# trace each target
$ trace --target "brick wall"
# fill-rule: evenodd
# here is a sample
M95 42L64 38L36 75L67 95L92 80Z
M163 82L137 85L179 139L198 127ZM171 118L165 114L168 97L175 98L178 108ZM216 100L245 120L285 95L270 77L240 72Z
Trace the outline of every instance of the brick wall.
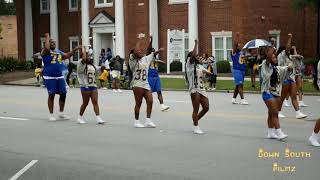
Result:
M294 43L298 48L299 52L308 57L313 56L315 52L316 22L316 18L313 12L309 8L298 12L292 6L292 0L272 0L268 1L246 0L226 0L222 1L198 0L199 40L200 41L199 48L202 52L212 53L212 41L211 32L227 31L240 32L242 36L242 43L255 38L262 38L267 39L269 36L269 30L281 30L281 43L285 44L288 32L294 33ZM125 36L125 51L127 56L130 49L134 47L138 33L143 33L149 36L149 0L124 0ZM159 34L159 46L166 48L167 44L167 29L185 29L188 33L188 5L184 4L168 5L169 0L158 0ZM81 35L81 2L79 1L79 12L68 12L68 1L58 0L59 22L59 34L60 48L65 51L69 50L69 36ZM49 32L50 28L49 19L49 14L44 15L40 15L39 0L32 0L33 16L34 42L34 48L35 52L40 51L40 38L45 32ZM24 57L24 5L23 1L17 1L18 38L19 40L18 48L20 57ZM115 7L99 8L94 8L95 4L94 0L89 0L90 12L90 20L103 10L114 16ZM167 55L163 52L162 56L165 60ZM264 21L260 18L264 16Z
M17 25L16 16L0 16L0 22L2 29L2 31L0 35L1 39L0 40L0 57L3 56L8 56L17 58L18 57L17 40Z

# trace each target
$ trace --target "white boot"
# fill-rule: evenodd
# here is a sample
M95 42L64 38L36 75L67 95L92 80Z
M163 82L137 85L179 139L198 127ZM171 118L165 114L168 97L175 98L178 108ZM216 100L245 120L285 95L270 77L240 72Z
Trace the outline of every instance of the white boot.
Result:
M170 109L170 107L163 104L161 104L161 111L165 111L169 109Z
M308 105L306 105L303 101L299 101L299 106L302 107L308 107Z
M284 106L286 107L290 107L291 106L288 100L285 99L283 103Z
M84 116L79 116L77 120L77 123L80 124L86 124L86 122L83 117Z
M150 118L147 118L145 122L145 127L150 128L155 128L156 126L151 120Z
M288 135L284 134L280 128L278 130L277 128L275 132L278 137L278 140L282 140L288 137Z
M273 128L268 128L268 133L267 138L270 139L279 139L279 138L276 133L275 131L277 131Z
M319 135L313 132L313 134L309 137L309 141L311 144L312 145L316 147L320 147L320 145L318 141L319 137Z
M296 118L299 119L303 119L309 116L305 114L304 114L299 110L297 111L296 112Z
M103 119L99 116L96 117L97 123L97 124L102 125L106 122L103 120L101 120Z
M278 113L278 118L285 118L286 117L280 110Z
M145 126L139 121L141 120L135 120L134 125L135 128L144 128Z
M194 126L194 132L193 130L194 134L203 135L204 133L200 128L199 126Z

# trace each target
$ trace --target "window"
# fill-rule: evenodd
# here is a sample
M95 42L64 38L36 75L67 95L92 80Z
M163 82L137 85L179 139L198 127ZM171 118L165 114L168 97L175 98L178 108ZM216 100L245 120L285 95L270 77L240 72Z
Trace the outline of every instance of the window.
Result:
M45 48L45 37L40 37L40 41L41 45L40 44L41 50L44 48Z
M108 7L112 7L113 5L113 0L95 0L95 8Z
M219 61L222 60L226 60L231 61L232 42L232 32L213 32L212 34L211 32L212 38L212 54L215 58L215 59Z
M169 4L181 4L188 3L189 0L169 0Z
M72 36L74 37L69 37L70 43L70 51L77 47L79 44L79 38L76 36ZM80 56L79 51L78 51L76 52L75 53L71 58L70 61L78 61Z
M69 12L76 11L78 11L78 0L69 0Z
M276 41L275 47L278 49L280 45L280 35L281 31L279 30L270 30L269 33L270 37L275 39Z
M46 14L50 13L50 4L49 0L40 0L40 14Z

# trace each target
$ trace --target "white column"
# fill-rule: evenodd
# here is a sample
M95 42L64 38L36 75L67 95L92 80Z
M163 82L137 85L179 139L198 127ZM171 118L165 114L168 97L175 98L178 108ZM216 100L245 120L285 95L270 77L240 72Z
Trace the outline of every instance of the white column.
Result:
M194 41L197 40L198 40L198 4L197 0L189 0L188 9L188 20L189 38L189 50L192 51L194 46Z
M58 26L58 15L57 4L57 0L50 0L50 38L51 38L56 41L56 46L58 49L59 45L59 41Z
M25 56L26 60L32 60L33 52L33 32L32 7L31 0L25 0ZM39 42L40 44L40 40L39 38Z
M95 32L93 32L93 44L94 60L94 64L97 65L98 65L99 61L99 57L100 53L99 55L101 48L101 43L97 43L100 42L99 34Z
M124 35L124 11L123 0L116 0L115 3L115 30L116 38L115 36L116 45L115 52L114 56L118 55L123 58L125 57L125 52Z
M90 45L89 34L90 36L89 27L89 1L87 0L81 0L81 16L82 34L82 45L86 47L87 51L88 49L88 45ZM94 38L93 41L95 41ZM96 51L93 52L96 53Z
M167 74L170 74L170 68L171 60L170 53L171 55L170 50L170 29L168 29L167 32L167 64L166 62L167 66Z
M157 0L149 0L149 34L153 36L153 41L152 46L157 50L159 48L158 33L158 11Z

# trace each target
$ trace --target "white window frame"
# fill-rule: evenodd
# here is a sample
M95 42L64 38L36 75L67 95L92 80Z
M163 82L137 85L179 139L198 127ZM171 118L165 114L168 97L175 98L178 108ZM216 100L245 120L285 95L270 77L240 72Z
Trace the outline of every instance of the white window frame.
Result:
M280 45L280 38L281 30L270 30L269 33L269 35L274 36L276 36L276 46L274 46L278 49Z
M77 36L72 36L70 37L69 38L69 43L70 51L74 50L73 49L72 46L72 42L76 41L77 43L78 41L78 46L80 42L79 41L79 37ZM71 56L69 60L69 62L76 62L78 61L73 61L73 56ZM78 54L78 59L79 57L78 62L80 58L80 54L79 49L76 53Z
M41 51L44 47L45 49L45 37L40 37L40 41L41 45L40 43Z
M223 38L223 42L224 60L228 60L228 53L227 55L228 50L229 50L231 49L227 49L227 38L232 38L232 32L230 31L223 31L221 32L211 32L212 40L212 54L215 58L216 57L215 50L216 50L215 45L215 39L218 38Z
M79 0L77 0L76 7L70 7L72 6L72 2L71 1L73 0L69 0L69 12L73 12L78 11L78 8Z
M95 8L100 8L109 7L113 7L114 0L113 1L112 3L107 3L106 1L108 0L104 0L104 3L102 4L100 3L99 5L98 0L95 0Z
M49 14L50 12L50 0L46 0L48 5L48 9L47 10L43 9L44 7L42 5L42 1L44 0L40 0L40 14Z
M169 0L169 3L167 4L184 4L189 2L189 0Z

